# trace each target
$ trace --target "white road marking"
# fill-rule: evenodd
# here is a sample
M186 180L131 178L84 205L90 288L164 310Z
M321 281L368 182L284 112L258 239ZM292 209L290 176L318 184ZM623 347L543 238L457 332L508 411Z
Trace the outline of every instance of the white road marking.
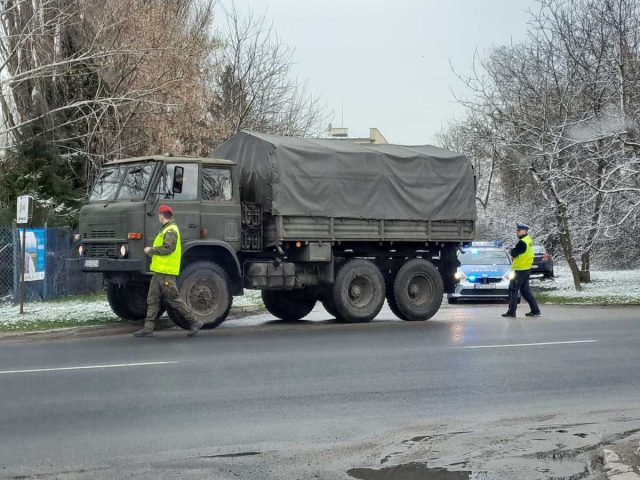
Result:
M495 348L525 347L532 346L559 345L570 344L578 344L593 343L597 343L597 340L577 340L573 341L567 341L547 342L533 343L513 344L491 345L459 346L461 347L448 347L454 349L472 349Z
M0 371L0 374L13 374L26 373L47 372L66 371L79 370L98 369L119 368L143 366L163 365L180 363L177 361L160 361L158 362L128 363L126 364L112 364L102 365L80 366L68 367L50 368L34 369L14 370Z

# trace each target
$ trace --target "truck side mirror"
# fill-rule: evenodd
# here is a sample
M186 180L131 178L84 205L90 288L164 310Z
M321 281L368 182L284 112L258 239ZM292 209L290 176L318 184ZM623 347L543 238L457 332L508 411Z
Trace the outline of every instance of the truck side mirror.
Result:
M183 179L184 172L184 168L180 166L176 166L174 169L173 182L172 190L174 194L177 193L182 193Z

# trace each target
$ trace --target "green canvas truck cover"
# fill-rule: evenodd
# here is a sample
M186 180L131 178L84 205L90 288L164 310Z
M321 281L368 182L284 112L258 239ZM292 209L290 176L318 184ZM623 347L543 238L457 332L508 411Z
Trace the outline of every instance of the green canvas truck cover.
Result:
M474 175L471 161L465 156L432 146L406 146L386 144L357 144L343 140L315 139L277 136L246 131L241 131L217 148L211 156L236 161L239 167L243 201L261 203L266 211L274 215L337 217L394 220L476 220Z

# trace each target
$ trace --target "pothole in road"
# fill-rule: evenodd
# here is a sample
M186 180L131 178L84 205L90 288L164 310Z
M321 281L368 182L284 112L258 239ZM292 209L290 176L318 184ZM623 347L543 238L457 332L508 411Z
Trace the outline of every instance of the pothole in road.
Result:
M408 464L386 467L381 469L355 468L347 471L348 475L359 480L468 480L471 478L482 478L480 477L471 477L471 472L452 472L439 468L429 468L425 465L420 463L408 463Z

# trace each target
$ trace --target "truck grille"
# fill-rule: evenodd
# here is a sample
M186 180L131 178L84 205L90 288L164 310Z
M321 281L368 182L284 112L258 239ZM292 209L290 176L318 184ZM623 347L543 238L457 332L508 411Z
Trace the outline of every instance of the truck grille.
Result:
M115 258L117 250L117 245L108 243L87 243L83 245L86 249L85 256L90 257L106 257Z
M104 239L115 238L115 230L108 230L92 230L88 232L83 232L83 239Z

